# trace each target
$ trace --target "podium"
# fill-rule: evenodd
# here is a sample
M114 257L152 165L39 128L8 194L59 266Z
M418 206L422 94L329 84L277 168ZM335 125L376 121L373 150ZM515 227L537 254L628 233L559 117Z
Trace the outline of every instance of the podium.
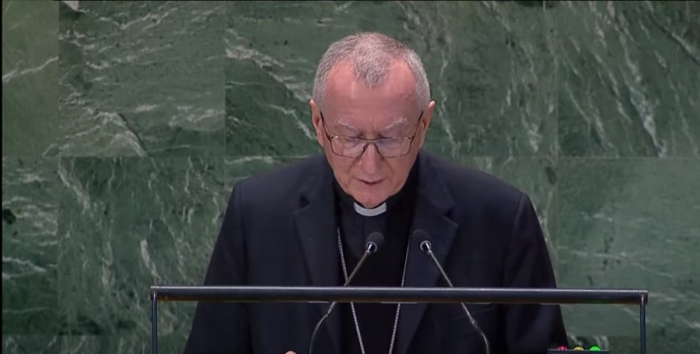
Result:
M646 354L646 306L648 302L648 290L600 289L481 288L455 288L433 287L429 288L391 287L315 287L225 286L151 286L152 316L152 354L158 354L158 302L188 302L193 301L228 302L368 302L411 303L445 303L518 304L545 304L549 305L572 304L623 304L639 306L640 320L640 353Z

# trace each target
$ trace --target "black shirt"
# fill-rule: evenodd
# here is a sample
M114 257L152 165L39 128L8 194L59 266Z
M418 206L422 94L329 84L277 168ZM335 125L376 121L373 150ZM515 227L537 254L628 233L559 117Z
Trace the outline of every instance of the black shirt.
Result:
M364 244L368 235L376 230L384 234L385 240L380 250L368 258L349 286L401 286L414 206L417 180L417 163L412 169L402 190L386 201L386 212L375 216L364 216L355 211L353 198L344 192L336 182L337 217L339 221L345 262L348 276L353 271L364 251ZM397 304L356 303L355 308L360 331L364 345L367 354L388 354L396 318ZM350 304L338 304L341 312L342 342L342 354L361 354L358 337ZM346 282L341 266L340 283Z

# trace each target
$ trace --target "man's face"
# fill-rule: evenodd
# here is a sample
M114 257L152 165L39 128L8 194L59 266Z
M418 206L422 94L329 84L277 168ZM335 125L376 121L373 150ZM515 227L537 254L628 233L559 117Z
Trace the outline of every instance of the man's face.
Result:
M399 191L403 186L424 142L425 133L431 118L434 102L425 107L417 107L415 97L415 81L409 68L404 62L396 62L382 84L373 88L368 88L355 78L352 66L347 64L339 64L331 72L327 80L323 107L317 107L313 99L310 103L312 110L312 118L319 144L323 147L330 165L341 188L365 208L374 208ZM405 155L394 157L383 156L375 144L369 144L359 156L352 157L340 156L337 141L335 151L328 136L339 136L344 142L351 141L351 145L362 144L362 140L355 139L407 138L416 135ZM411 139L394 139L395 143L384 144L384 148L403 140L405 145Z

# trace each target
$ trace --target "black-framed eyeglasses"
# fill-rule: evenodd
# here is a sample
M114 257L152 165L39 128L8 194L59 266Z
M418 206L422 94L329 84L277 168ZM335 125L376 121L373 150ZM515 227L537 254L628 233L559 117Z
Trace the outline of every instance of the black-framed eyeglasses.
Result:
M416 137L418 128L422 119L423 111L421 111L414 133L410 136L398 137L367 138L338 135L330 135L326 128L325 118L322 112L319 112L323 122L324 132L331 145L331 150L337 155L344 157L348 157L352 158L361 156L370 144L374 145L380 155L387 158L400 157L406 155L410 151L412 144Z

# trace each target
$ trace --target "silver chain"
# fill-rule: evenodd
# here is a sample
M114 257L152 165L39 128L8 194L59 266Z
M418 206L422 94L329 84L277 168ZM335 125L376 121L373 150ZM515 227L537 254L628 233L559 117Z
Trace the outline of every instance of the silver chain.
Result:
M354 321L356 331L362 354L366 354L365 348L360 330L359 323L354 305L354 303L350 303ZM342 243L340 228L337 228L337 238L343 272L346 282L348 278L348 273L346 263L344 257L344 251ZM394 348L396 337L401 306L400 302L397 307L394 323L390 345L388 354L392 354ZM401 282L401 287L404 287L407 266L408 256L410 248L410 240L407 245L402 277Z

